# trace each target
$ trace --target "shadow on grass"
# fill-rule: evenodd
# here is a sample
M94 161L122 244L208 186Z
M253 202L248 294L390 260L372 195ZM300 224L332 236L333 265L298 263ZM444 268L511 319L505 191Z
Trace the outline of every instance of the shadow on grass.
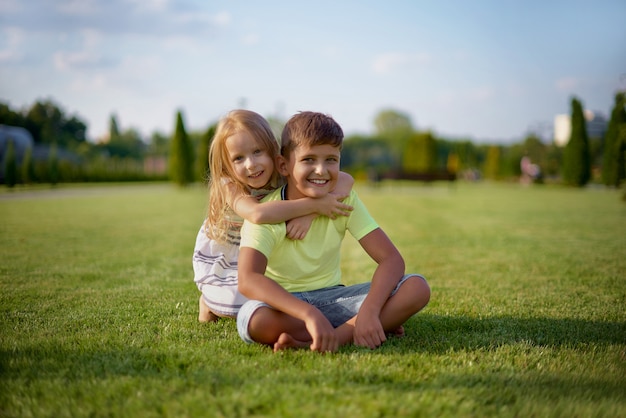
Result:
M475 370L475 372L459 366L458 372L447 372L434 374L421 379L410 378L395 375L391 378L375 369L362 370L351 375L349 380L345 380L343 384L359 393L370 393L372 397L379 399L391 398L397 401L407 397L411 398L417 394L430 394L435 403L443 399L451 399L481 408L494 408L498 410L506 406L519 408L539 411L531 414L503 414L507 416L624 416L619 411L626 411L625 393L623 383L614 379L593 378L586 376L574 376L538 371ZM572 411L578 411L582 407L585 411L572 415ZM481 416L480 412L470 416ZM485 413L486 416L496 415Z
M191 347L183 353L176 347L159 346L129 349L118 346L81 348L79 342L75 347L63 348L55 347L53 342L42 346L0 350L0 384L10 392L19 388L20 397L37 381L110 382L125 382L127 377L136 380L139 386L148 384L160 390L174 386L182 390L196 389L217 398L222 395L250 390L265 394L288 389L307 397L327 396L328 390L337 390L355 397L375 397L387 401L409 393L441 393L446 390L459 390L479 405L512 405L538 401L548 403L565 399L586 404L603 401L603 408L625 408L623 383L618 372L606 378L511 366L499 368L497 359L486 368L455 363L453 351L488 351L523 343L528 346L577 349L584 353L587 346L626 346L626 327L625 323L564 319L497 317L479 319L466 317L420 314L406 324L407 337L393 340L375 352L352 347L344 347L337 357L300 352L278 355L241 343L233 353L232 345L220 346L219 342L208 347ZM452 363L442 368L423 368L424 355L451 355ZM382 359L388 356L399 366L391 369L382 366L371 354ZM210 349L211 355L197 354L199 348ZM622 366L619 359L605 358L607 362L615 361L618 369ZM364 352L366 357L352 356L356 352Z
M125 349L118 347L103 347L86 350L65 348L59 350L49 346L31 347L19 350L0 350L0 381L15 379L27 381L42 379L70 378L74 380L83 379L108 379L120 376L134 378L166 380L185 376L189 378L202 371L202 379L209 387L214 380L215 384L232 381L233 375L228 368L219 367L219 363L179 354L170 347L168 348L156 346L152 348L138 349L133 348ZM227 357L224 363L229 363ZM220 355L227 356L227 352ZM208 368L210 373L205 373Z
M586 345L626 345L626 323L569 319L539 318L519 318L507 316L482 318L455 316L434 315L423 313L416 316L407 323L408 342L399 344L410 351L416 350L428 353L439 354L455 350L467 350L486 349L523 342L534 346L553 347L569 347L574 348Z
M482 318L436 315L422 313L411 319L405 326L407 335L403 338L393 338L380 349L371 353L408 355L418 353L438 355L458 351L492 350L504 346L512 346L523 342L527 346L579 349L584 350L588 346L605 346L614 345L626 347L626 323L567 319L498 317ZM127 375L145 375L167 373L179 374L198 367L199 362L205 366L214 365L217 378L228 380L218 370L233 357L239 357L239 362L245 358L252 360L266 351L255 345L238 344L237 337L233 335L233 340L221 347L219 338L210 344L215 355L208 358L197 353L193 347L185 347L192 350L193 354L185 353L159 346L129 349L102 346L85 348L78 341L76 350L56 347L52 341L45 346L25 347L12 350L0 349L0 374L6 376L13 373L36 377L43 370L51 373L64 372L71 374L78 372L90 376ZM341 352L349 354L363 349L350 346L341 348ZM206 350L205 341L200 344ZM232 353L233 345L238 349ZM271 349L266 352L271 355Z

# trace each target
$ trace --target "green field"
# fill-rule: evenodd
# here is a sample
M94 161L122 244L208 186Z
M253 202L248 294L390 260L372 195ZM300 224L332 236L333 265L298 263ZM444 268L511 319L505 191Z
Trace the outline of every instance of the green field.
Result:
M403 183L372 188L360 183L356 188L371 212L405 256L408 271L425 274L433 290L429 307L406 323L407 337L390 339L378 351L349 346L334 354L322 355L303 350L273 354L269 348L241 343L232 320L200 325L196 320L199 293L192 281L191 257L195 236L203 218L207 199L202 187L179 190L167 185L139 185L0 192L0 417L151 417L221 417L248 416L345 417L417 416L434 417L626 417L626 205L615 190L488 184L426 185ZM368 280L374 266L350 236L344 245L342 269L347 284Z

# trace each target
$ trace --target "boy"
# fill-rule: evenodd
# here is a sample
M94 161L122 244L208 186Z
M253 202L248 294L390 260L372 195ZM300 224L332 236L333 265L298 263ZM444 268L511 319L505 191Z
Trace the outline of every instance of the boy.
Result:
M403 322L426 306L430 297L430 289L424 278L416 274L405 275L405 265L402 256L369 214L353 190L344 203L355 207L350 216L337 218L318 217L314 219L305 238L297 241L286 238L286 224L256 224L244 222L238 262L239 276L239 291L251 300L242 306L237 319L238 331L244 341L271 345L276 350L309 346L312 351L333 352L341 345L352 343L373 349L381 345L389 332L403 333ZM271 193L264 200L315 198L325 196L335 187L339 171L343 134L341 127L329 116L313 112L302 112L292 117L283 129L281 153L276 165L287 182L286 186ZM371 282L347 287L340 285L340 247L346 230L352 234L372 259L378 263Z

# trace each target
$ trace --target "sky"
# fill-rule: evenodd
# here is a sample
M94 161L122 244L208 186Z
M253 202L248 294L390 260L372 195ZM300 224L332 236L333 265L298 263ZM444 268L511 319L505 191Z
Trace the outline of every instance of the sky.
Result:
M551 139L555 115L571 113L570 99L577 96L585 108L609 117L616 90L626 90L626 0L518 0L384 0L250 1L230 0L0 0L0 100L15 110L29 107L37 100L53 99L68 115L76 115L88 125L88 138L96 142L107 132L111 115L115 115L120 129L134 128L147 138L155 132L172 134L177 111L181 110L187 131L204 130L231 109L244 107L264 115L285 120L298 111L311 110L330 114L341 124L346 135L370 135L375 132L374 119L383 110L394 110L407 115L416 130L430 130L440 137L498 143L520 142L530 131Z

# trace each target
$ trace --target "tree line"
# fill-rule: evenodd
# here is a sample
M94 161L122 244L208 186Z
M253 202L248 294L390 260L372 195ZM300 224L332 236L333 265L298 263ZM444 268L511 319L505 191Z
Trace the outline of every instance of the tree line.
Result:
M615 95L613 108L605 136L600 138L588 138L582 103L577 97L571 98L571 136L564 149L553 143L546 143L535 133L529 133L521 142L512 144L476 144L471 140L443 138L430 131L421 131L415 128L409 116L401 111L390 109L381 110L374 120L374 134L369 136L355 135L346 138L342 155L342 168L358 179L412 178L437 179L451 178L505 180L517 179L524 175L522 159L530 160L536 169L533 182L557 182L581 187L592 181L618 187L626 177L625 166L626 144L626 101L624 91ZM15 110L0 102L0 125L20 127L29 132L33 142L33 147L18 152L10 137L2 150L2 182L6 184L106 181L173 181L182 186L206 180L208 176L208 149L217 125L213 122L203 131L187 133L182 112L176 111L172 135L154 132L150 138L143 138L135 128L120 130L116 115L110 115L108 137L96 143L86 140L87 126L77 115L69 115L52 100L36 101L29 109ZM284 122L270 116L270 123L278 138Z
M419 173L432 173L432 178L447 178L446 173L470 180L481 178L493 180L517 180L524 174L522 162L525 158L532 162L535 170L533 181L561 183L581 187L593 181L617 188L626 178L625 164L626 150L626 97L624 92L619 92L615 95L613 108L605 136L589 138L581 100L575 97L571 98L571 134L566 147L560 147L553 142L545 143L537 133L529 133L521 142L506 145L500 144L476 144L470 140L441 138L430 131L420 131L414 128L409 115L395 110L382 110L374 121L376 135L369 137L352 137L345 141L342 163L344 168L357 177L379 179L388 176L392 178L410 178Z
M207 134L211 136L212 126L204 133L186 133L182 119L182 113L178 112L175 121L176 132L174 137L155 131L149 138L144 137L134 128L121 129L114 114L110 116L108 134L95 143L87 140L87 124L75 115L69 115L53 100L36 101L31 107L21 110L11 109L6 103L0 103L0 125L22 128L28 132L32 141L30 148L19 150L17 138L11 138L11 131L0 130L7 133L0 145L0 182L10 186L17 184L71 182L164 181L175 177L168 169L178 165L185 167L189 159L196 157L206 162L208 154L201 149L208 146ZM195 168L180 181L185 184L206 178L208 165L199 160ZM177 156L185 147L189 148L180 164ZM176 145L181 141L187 142L182 148Z

